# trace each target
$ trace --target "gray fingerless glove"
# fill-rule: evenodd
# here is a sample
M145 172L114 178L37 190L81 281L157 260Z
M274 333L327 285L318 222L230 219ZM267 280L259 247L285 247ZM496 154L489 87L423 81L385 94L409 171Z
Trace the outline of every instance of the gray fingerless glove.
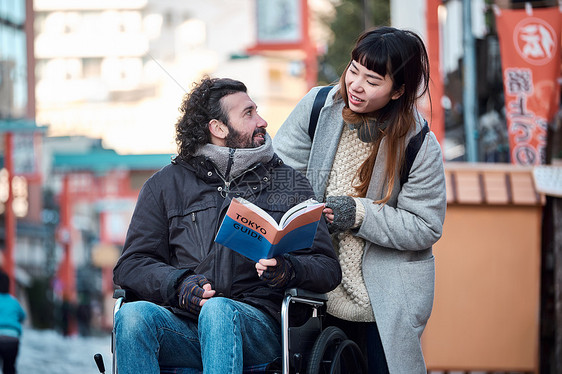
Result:
M341 195L343 196L327 196L325 204L327 208L332 208L334 215L334 219L332 223L328 223L328 228L331 233L343 232L352 228L355 222L356 214L356 207L354 198L350 196Z

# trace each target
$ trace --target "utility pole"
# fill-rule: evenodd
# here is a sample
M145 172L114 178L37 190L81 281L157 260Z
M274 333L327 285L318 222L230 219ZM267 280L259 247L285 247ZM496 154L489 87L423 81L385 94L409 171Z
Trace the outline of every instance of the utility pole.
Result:
M541 348L541 372L558 373L562 372L562 186L555 182L562 180L562 166L554 165L541 165L534 168L533 172L534 182L538 192L546 195L546 202L543 215L542 248L542 256L543 260L542 269L542 278L541 325L542 332L541 337L543 341Z
M372 18L371 1L373 0L363 0L363 22L364 30L367 30L373 27Z
M472 31L471 0L462 0L463 12L463 44L464 48L463 67L463 111L465 135L465 147L466 161L471 162L478 162L476 140L478 136L476 126L478 122L477 116L478 112L477 108L476 71L476 58L474 37Z

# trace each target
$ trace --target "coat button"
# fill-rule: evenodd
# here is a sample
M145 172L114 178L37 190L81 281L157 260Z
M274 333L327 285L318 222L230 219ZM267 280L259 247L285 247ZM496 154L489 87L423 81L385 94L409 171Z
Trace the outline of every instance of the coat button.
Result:
M209 177L213 175L213 174L210 170L207 174Z
M218 191L222 191L223 189L223 188L219 186L217 189Z
M218 293L218 294L219 297L223 297L225 295L222 293Z

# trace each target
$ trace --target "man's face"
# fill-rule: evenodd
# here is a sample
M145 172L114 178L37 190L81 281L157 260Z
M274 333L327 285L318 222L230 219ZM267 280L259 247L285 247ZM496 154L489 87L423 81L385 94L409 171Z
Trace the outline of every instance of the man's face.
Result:
M238 92L226 96L221 99L221 103L229 119L227 125L229 132L225 139L225 146L232 148L254 148L263 145L265 141L267 122L258 115L256 105L245 92Z

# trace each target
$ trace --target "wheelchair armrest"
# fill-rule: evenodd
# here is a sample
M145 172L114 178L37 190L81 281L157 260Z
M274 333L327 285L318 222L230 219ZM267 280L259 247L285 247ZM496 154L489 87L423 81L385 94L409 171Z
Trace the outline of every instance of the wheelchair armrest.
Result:
M124 289L115 289L113 294L113 298L116 299L122 298L126 299L126 295L127 291Z
M290 288L285 291L285 296L289 295L293 297L296 297L304 299L309 299L315 301L317 301L326 302L328 298L326 294L314 292L299 288Z
M122 299L122 302L127 302L139 300L139 298L132 290L126 289L120 289L120 288L114 290L113 297L115 299Z

